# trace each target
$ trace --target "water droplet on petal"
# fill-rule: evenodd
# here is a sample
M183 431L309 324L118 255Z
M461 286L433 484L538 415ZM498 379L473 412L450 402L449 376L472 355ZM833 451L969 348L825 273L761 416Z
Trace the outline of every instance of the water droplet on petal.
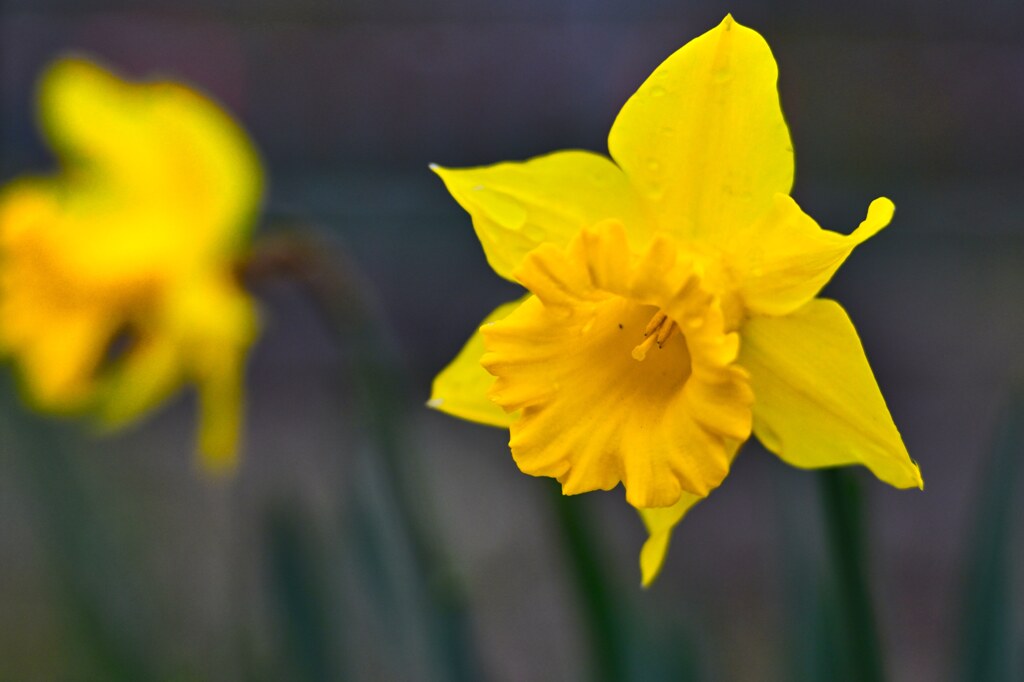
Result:
M650 95L653 97L662 97L667 94L667 90L661 86L653 86L650 91Z

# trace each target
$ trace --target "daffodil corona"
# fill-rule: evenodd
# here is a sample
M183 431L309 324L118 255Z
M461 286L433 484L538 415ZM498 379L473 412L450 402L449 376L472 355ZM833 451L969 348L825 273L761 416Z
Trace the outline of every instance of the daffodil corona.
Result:
M497 309L434 383L430 405L453 415L510 429L512 457L524 473L557 478L566 495L624 486L627 501L639 510L650 536L640 554L643 582L648 585L661 568L672 528L725 478L738 448L753 432L769 450L794 466L809 468L864 464L881 480L900 488L922 487L922 479L891 419L851 322L838 304L815 296L854 248L888 224L895 208L887 198L875 199L859 227L848 235L823 230L792 201L793 151L778 99L776 62L761 35L727 17L719 26L689 43L663 62L622 108L607 140L611 158L583 151L562 151L523 162L468 169L433 168L470 216L489 262L499 275L523 285L529 294Z
M238 126L211 101L184 86L168 82L128 83L84 59L64 59L49 67L40 81L39 106L43 132L62 163L60 175L17 179L0 192L0 353L14 359L26 398L43 410L92 414L109 427L124 424L156 405L184 382L197 384L201 411L199 447L208 470L230 470L235 460L240 423L244 358L257 330L254 303L235 281L234 265L245 246L261 192L261 171L252 145Z

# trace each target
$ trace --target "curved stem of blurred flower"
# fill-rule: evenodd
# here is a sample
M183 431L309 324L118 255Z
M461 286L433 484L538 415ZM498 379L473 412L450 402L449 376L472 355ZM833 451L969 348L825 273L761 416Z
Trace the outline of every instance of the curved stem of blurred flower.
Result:
M881 647L875 618L868 574L867 543L863 517L861 492L857 480L851 472L836 468L823 470L818 473L824 510L827 542L832 564L830 573L835 582L841 621L841 631L847 654L845 661L849 667L850 679L860 682L880 681L885 679Z
M608 575L603 569L604 564L592 525L580 505L584 500L563 495L560 485L553 484L549 486L553 505L563 538L572 578L583 607L584 624L590 639L592 668L589 679L611 682L627 679L624 661L623 636L617 624L621 622Z
M387 333L358 269L336 244L328 244L310 229L295 225L258 240L240 272L248 283L287 277L304 288L348 357L348 376L358 412L352 422L361 424L377 450L394 493L392 498L422 580L423 587L434 610L434 622L429 623L428 635L445 668L444 680L482 680L471 633L464 591L442 552L422 486L417 483L425 478L417 473L415 458L409 456L411 449L405 439L407 429L404 420L409 401L402 399L407 394L403 368L391 338Z

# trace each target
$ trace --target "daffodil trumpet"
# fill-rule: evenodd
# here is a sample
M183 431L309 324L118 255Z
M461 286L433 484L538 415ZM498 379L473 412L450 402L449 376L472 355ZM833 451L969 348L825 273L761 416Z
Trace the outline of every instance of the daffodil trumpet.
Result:
M715 28L687 44L661 64L622 108L607 139L610 157L585 151L561 151L522 162L464 169L433 167L457 202L469 213L490 265L497 274L525 287L525 297L495 309L451 364L435 378L429 405L455 416L509 429L511 454L523 473L557 478L565 495L624 486L627 501L638 509L650 535L640 557L643 584L650 584L662 566L672 530L691 507L723 482L740 445L753 434L786 463L806 469L862 464L883 481L898 488L922 487L922 479L890 416L853 325L839 303L816 296L855 247L889 224L895 208L887 198L874 199L860 225L848 235L824 230L792 200L793 148L779 102L776 63L763 37L728 17Z

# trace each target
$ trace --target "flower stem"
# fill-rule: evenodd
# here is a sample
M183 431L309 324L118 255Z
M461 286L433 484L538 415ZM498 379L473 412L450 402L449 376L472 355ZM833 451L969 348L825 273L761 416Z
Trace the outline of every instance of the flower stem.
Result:
M826 522L828 548L831 556L832 569L838 601L841 632L845 646L845 659L850 678L859 682L881 681L885 679L880 641L875 623L868 573L865 527L863 521L861 492L856 478L849 472L839 469L827 469L818 473Z
M559 486L552 485L552 501L563 538L572 577L582 603L585 623L590 639L592 667L590 679L610 682L626 679L622 634L616 626L622 619L617 617L616 606L607 574L603 569L604 563L599 555L599 548L592 529L588 524L584 511L580 506L581 500L563 495Z

